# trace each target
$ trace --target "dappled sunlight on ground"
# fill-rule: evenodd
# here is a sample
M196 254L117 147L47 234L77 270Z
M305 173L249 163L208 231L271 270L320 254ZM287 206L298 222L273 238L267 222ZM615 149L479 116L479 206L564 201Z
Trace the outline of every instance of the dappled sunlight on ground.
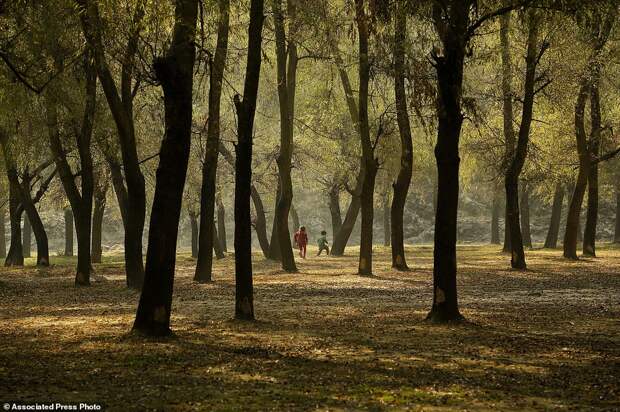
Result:
M620 409L620 250L602 244L598 258L575 262L561 259L561 251L527 251L529 271L521 272L509 269L509 256L501 253L498 246L459 246L459 297L461 309L469 323L441 326L423 321L432 301L432 247L408 247L407 252L412 272L402 273L390 269L389 248L375 248L375 276L370 278L355 276L357 266L356 249L351 247L344 258L314 257L312 248L296 274L283 274L278 265L255 254L255 311L259 321L251 323L231 321L234 308L233 257L215 261L214 284L192 283L194 261L186 256L179 256L171 323L177 337L158 341L142 340L129 334L139 294L126 289L118 257L109 257L97 268L97 280L90 288L73 288L74 262L66 259L48 269L1 269L0 274L0 400L101 402L110 410L241 410L337 410L389 408L436 410L464 408L471 410Z

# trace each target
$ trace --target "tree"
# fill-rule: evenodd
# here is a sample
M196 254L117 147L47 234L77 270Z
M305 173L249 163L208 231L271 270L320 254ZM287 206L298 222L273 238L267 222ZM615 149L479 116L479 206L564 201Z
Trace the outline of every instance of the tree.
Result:
M557 247L557 243L560 225L564 195L564 188L562 184L558 182L555 187L549 228L544 245L544 248L551 248L553 249Z
M125 225L125 268L127 276L127 285L132 288L141 289L144 276L144 266L142 258L142 237L145 219L146 197L144 177L140 168L133 115L133 100L137 91L133 84L134 70L134 59L138 49L138 45L144 13L144 0L137 0L132 23L133 28L122 57L120 93L107 60L102 31L104 24L101 18L98 3L92 0L76 0L83 33L94 57L96 71L116 125L122 158L124 177L116 177L117 187L123 182L126 217L123 221Z
M405 87L405 54L407 16L403 1L398 1L395 13L394 34L394 54L395 92L396 110L401 146L400 168L396 180L393 184L394 195L392 201L390 217L391 225L392 267L398 270L409 270L406 262L404 246L404 228L403 217L405 204L411 181L413 166L413 150L411 130L407 106L407 99Z
M293 38L297 29L295 0L287 0L287 15L289 21L288 30L288 39L285 29L281 0L273 0L273 7L277 68L277 84L280 114L280 148L277 160L279 183L279 187L274 219L274 224L277 234L277 241L280 251L279 255L282 265L282 269L288 272L296 272L297 270L293 253L288 223L288 219L293 197L293 192L291 176L291 163L293 150L294 112L297 63L297 46Z
M205 149L205 156L203 165L200 207L200 226L198 256L194 280L200 282L210 282L212 278L212 249L219 246L219 240L215 238L213 229L216 188L216 180L218 153L220 142L220 102L222 90L222 82L224 73L228 43L229 19L229 0L218 0L219 12L218 34L214 59L210 62L209 114L207 124L207 143Z
M190 150L192 117L193 73L195 57L195 46L194 42L198 7L198 0L175 0L175 21L171 44L165 55L154 60L154 70L163 90L165 115L165 134L161 145L154 197L151 215L144 283L137 311L133 329L146 335L161 336L170 334L170 318L176 256L176 244L183 192L186 176Z
M248 50L243 97L236 94L234 100L238 121L238 141L236 147L235 174L235 234L234 238L235 260L235 318L241 320L254 320L252 267L251 246L251 219L250 208L252 165L252 153L253 131L261 63L261 52L264 0L251 0L250 11L250 21L248 31Z
M94 204L92 220L92 231L91 254L91 263L102 263L102 232L103 220L106 207L108 187L109 186L106 174L102 177L103 171L101 171L95 175L94 194Z

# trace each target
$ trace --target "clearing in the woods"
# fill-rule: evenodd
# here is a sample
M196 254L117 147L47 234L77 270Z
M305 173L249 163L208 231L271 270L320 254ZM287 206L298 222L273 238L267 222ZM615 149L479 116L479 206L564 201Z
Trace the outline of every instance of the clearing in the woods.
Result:
M413 272L403 273L390 270L389 249L376 248L375 277L356 276L357 254L353 248L342 258L311 257L299 263L299 274L283 274L276 263L255 255L255 306L257 323L232 322L234 306L233 257L214 262L214 284L192 283L195 261L185 256L179 256L174 294L172 326L177 336L163 340L143 340L129 334L139 294L126 288L121 256L106 257L104 264L96 266L96 282L90 287L74 288L74 262L58 258L52 268L2 269L0 279L0 349L1 401L33 401L100 402L109 410L343 410L395 408L429 410L502 410L588 409L615 410L620 407L620 249L605 245L600 248L598 259L564 260L560 251L528 251L528 272L509 270L509 257L491 246L462 246L458 248L460 306L469 323L441 327L424 321L432 301L432 247L408 247Z

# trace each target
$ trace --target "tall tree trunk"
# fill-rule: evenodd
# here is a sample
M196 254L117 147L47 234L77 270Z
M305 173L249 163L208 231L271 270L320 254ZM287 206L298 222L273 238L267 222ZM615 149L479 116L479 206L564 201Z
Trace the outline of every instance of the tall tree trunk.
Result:
M216 257L218 260L224 258L225 256L220 243L217 228L215 222L212 223L212 228L214 237L213 246L213 252L215 253Z
M378 169L378 159L375 158L374 147L370 139L370 134L368 116L368 90L370 74L369 50L368 46L369 30L369 21L364 8L364 0L356 0L356 17L359 39L359 92L358 96L359 122L360 135L365 173L363 181L361 196L361 215L362 213L360 252L358 273L363 276L372 276L372 258L374 207L374 196L375 182ZM383 132L379 129L378 136Z
M23 209L19 200L19 189L14 182L9 181L9 203L10 225L11 232L10 245L5 261L5 266L24 266L24 260L22 246L21 224Z
M598 174L598 162L593 162L590 167L588 178L588 194L587 215L583 239L583 255L594 257L596 256L596 237L598 214L599 193ZM601 114L598 75L593 76L590 95L591 134L588 148L591 158L598 158L600 154L601 134Z
M23 255L25 259L31 257L31 247L32 239L31 241L32 232L32 228L29 220L27 216L24 216L23 222L23 226L22 235L23 236L22 245Z
M330 189L328 193L329 203L329 207L331 219L332 229L332 236L334 236L339 232L342 225L342 219L340 205L340 189L337 185L333 185Z
M103 219L105 211L108 186L107 182L103 182L99 181L94 192L94 206L92 220L92 230L91 253L91 263L102 263L102 233Z
M195 212L190 211L188 214L189 215L191 235L191 254L192 258L198 258L198 218Z
M393 184L393 196L390 213L392 257L392 267L398 270L408 270L404 247L404 209L412 177L413 163L413 150L411 130L407 105L407 99L405 85L405 52L407 16L403 6L403 1L399 0L397 4L397 9L395 14L394 51L395 93L396 110L401 146L400 168L396 180Z
M261 62L261 52L264 0L251 0L250 11L250 19L248 31L248 50L243 97L236 94L234 100L238 121L238 143L236 147L235 180L235 236L234 240L235 256L235 318L242 320L254 320L251 242L251 223L250 204L251 190L253 130Z
M500 17L500 38L502 62L502 85L503 107L503 131L505 143L504 166L504 172L506 172L514 155L516 140L513 126L514 122L513 105L512 79L513 75L512 71L511 50L510 36L511 28L511 13L506 13ZM503 252L512 252L509 218L509 203L506 197L504 219L505 223Z
M155 190L151 215L144 282L133 328L143 334L159 336L170 334L170 319L176 256L176 242L191 142L193 73L195 58L195 36L198 6L198 0L176 0L175 5L175 21L171 44L164 56L157 58L154 62L155 73L163 88L165 115L165 133L160 150L160 160L157 172Z
M500 244L499 221L499 217L501 212L500 197L500 192L498 188L494 188L492 207L491 230L491 244L498 245Z
M508 221L511 239L511 267L517 269L526 269L526 264L520 223L519 198L519 177L524 165L527 155L535 95L536 77L536 68L544 49L539 50L538 42L538 25L539 21L535 10L529 10L527 17L528 34L527 41L526 66L523 97L524 96L521 120L516 148L505 176L506 197L508 205Z
M275 211L277 208L277 202L281 195L281 186L279 178L278 178L274 209L274 218L272 222L272 229L270 238L269 243L269 259L277 261L281 261L281 250L279 242L278 229L278 221L275 217Z
M7 254L6 245L6 213L4 205L0 207L0 258L6 258L6 252Z
M282 267L285 272L296 272L297 270L291 243L291 237L288 224L288 219L293 197L293 192L291 176L291 163L293 150L294 116L295 93L296 89L297 55L297 49L295 41L291 40L296 34L296 11L295 0L287 0L288 38L286 32L281 0L273 0L273 7L276 51L278 92L280 115L280 148L277 160L280 191L277 201L274 216L274 226L276 227Z
M444 9L438 4L433 4L433 18L435 27L443 46L443 54L432 53L437 77L437 106L438 128L435 152L437 167L437 206L435 218L433 281L433 305L426 319L437 322L456 321L463 319L458 308L456 276L457 272L456 245L458 197L459 193L459 141L463 117L461 106L466 39L469 22L470 1L452 0L449 8Z
M551 248L553 249L557 247L557 242L558 238L563 204L564 194L564 189L562 184L558 182L556 184L552 206L552 210L549 228L547 234L544 246L544 248Z
M142 245L142 238L145 220L146 196L144 177L140 168L133 115L133 100L134 96L132 83L135 55L137 51L144 12L145 0L140 0L136 3L130 35L122 57L120 94L107 61L102 31L105 25L101 19L97 2L82 0L75 0L79 8L81 25L87 42L94 55L95 67L117 129L123 164L127 203L125 224L125 266L128 287L141 289L144 279L144 269Z
M65 239L65 246L64 255L69 257L73 256L74 250L74 238L73 240L74 222L73 213L69 207L64 209Z
M210 282L212 278L212 251L215 247L219 247L219 239L215 238L215 233L212 229L214 225L214 217L218 152L220 144L220 104L222 88L222 83L225 66L228 44L229 18L229 0L218 0L219 12L218 33L215 56L210 66L209 113L207 124L207 139L202 174L201 199L200 206L200 228L198 254L194 280L198 282Z
M524 182L522 190L521 203L520 201L521 221L521 228L523 240L524 247L532 248L531 232L530 227L530 203L529 199L530 189L528 182Z
M220 244L223 252L227 252L227 243L226 226L225 219L226 215L225 208L223 204L220 196L218 196L216 200L217 204L217 217L218 235Z

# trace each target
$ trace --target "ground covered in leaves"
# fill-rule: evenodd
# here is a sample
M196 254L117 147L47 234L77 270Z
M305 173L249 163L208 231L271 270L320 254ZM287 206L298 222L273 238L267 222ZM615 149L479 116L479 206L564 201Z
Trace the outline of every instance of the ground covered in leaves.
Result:
M563 260L560 251L529 251L527 272L509 270L509 257L491 246L463 246L458 248L460 306L469 323L454 325L434 325L423 321L432 301L432 248L424 247L407 248L412 272L401 273L390 270L388 249L376 248L375 277L362 278L354 274L357 263L354 248L343 258L312 257L299 263L300 274L282 274L277 265L255 254L255 309L258 322L232 322L234 297L233 256L215 262L215 283L203 285L192 283L194 260L181 255L175 283L172 324L176 337L157 341L144 340L129 334L139 294L126 288L119 257L107 257L107 262L96 267L96 282L89 288L74 288L72 262L59 260L51 269L0 269L0 401L100 402L109 410L379 410L393 408L403 410L620 410L620 249L603 246L597 259Z

